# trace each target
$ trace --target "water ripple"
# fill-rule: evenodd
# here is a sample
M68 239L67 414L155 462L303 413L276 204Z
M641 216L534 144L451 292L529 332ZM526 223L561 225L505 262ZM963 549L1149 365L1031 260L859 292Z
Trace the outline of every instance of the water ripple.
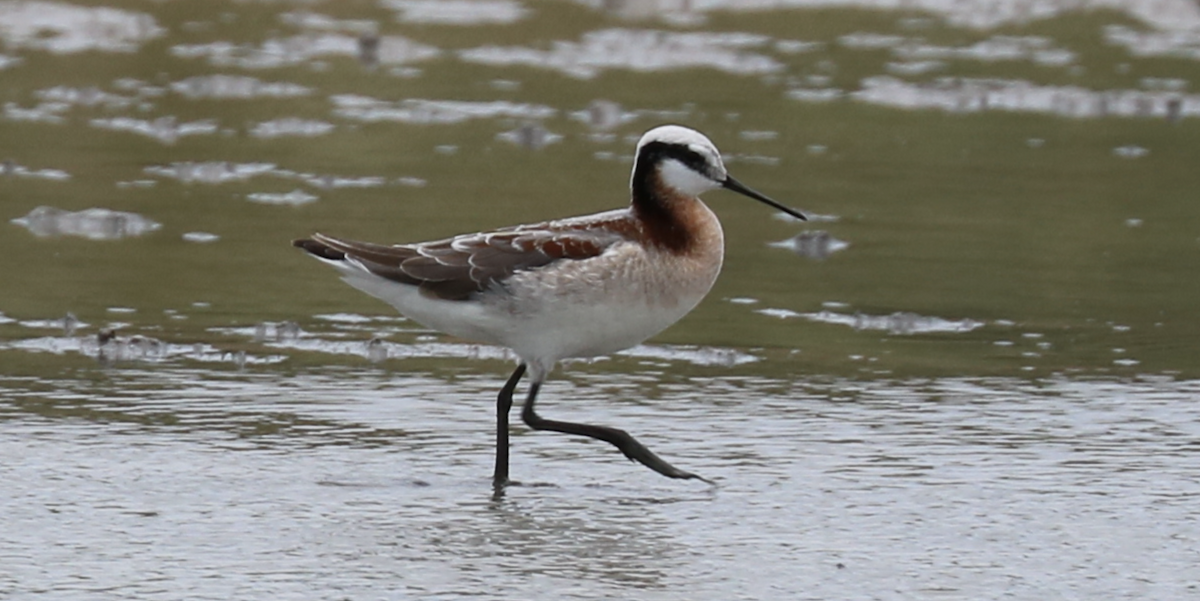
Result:
M122 238L139 236L161 229L161 224L136 213L118 211L102 208L94 208L77 211L68 211L46 206L39 206L23 217L12 219L11 223L22 226L38 237L73 236L94 240L114 240Z
M116 52L134 52L145 42L165 35L166 31L148 14L107 7L83 7L61 2L37 1L0 1L0 37L9 48L30 48L63 54L93 51Z
M442 377L340 370L288 374L122 369L96 381L0 377L0 448L6 485L0 504L12 526L0 534L0 555L19 590L106 591L152 598L177 598L188 591L269 593L275 598L310 598L313 590L369 595L385 587L421 596L497 598L496 589L534 599L591 598L636 592L639 598L665 599L685 585L701 600L769 594L837 599L881 592L978 598L1000 589L1028 599L1047 592L1135 600L1149 590L1178 599L1194 586L1190 558L1200 551L1192 460L1200 445L1200 416L1194 404L1200 382L1167 379L1042 379L785 380L737 376L659 381L657 388L612 374L578 374L550 381L543 393L543 413L564 419L620 425L637 434L659 453L721 482L717 489L669 481L625 461L608 446L516 428L513 473L524 483L495 498L488 483L493 395L503 375Z
M336 57L358 58L362 55L361 38L338 33L318 33L312 32L268 40L259 45L251 44L239 44L223 41L198 44L179 44L171 48L172 55L182 58L205 58L214 66L226 67L230 66L248 69L266 69L286 67L305 63L317 58ZM419 43L401 36L383 36L374 39L374 62L386 65L408 65L437 57L441 52L435 47Z
M572 77L590 79L609 69L625 69L638 72L651 72L696 67L709 67L733 74L748 75L776 73L784 66L768 56L748 52L744 49L765 46L769 40L766 36L742 33L681 33L647 30L608 29L584 33L581 42L556 41L550 50L521 47L486 46L461 51L457 54L463 61L491 65L525 65L555 70Z

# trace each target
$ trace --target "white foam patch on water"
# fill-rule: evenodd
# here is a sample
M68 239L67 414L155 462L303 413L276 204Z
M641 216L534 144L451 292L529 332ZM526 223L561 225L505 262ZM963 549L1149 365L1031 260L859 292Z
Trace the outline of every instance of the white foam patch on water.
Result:
M1123 47L1135 57L1170 57L1200 60L1200 31L1194 30L1139 31L1125 25L1109 25L1104 28L1104 39L1110 44Z
M724 161L727 165L732 164L753 164L773 166L779 165L781 161L780 157L743 153L730 153L728 154L723 154Z
M18 1L0 1L0 38L9 49L29 48L60 54L66 54L90 51L117 52L134 52L146 41L163 36L167 31L158 25L153 17L148 14L106 7L86 7L60 2L22 0Z
M65 123L65 118L61 115L70 108L69 104L57 102L46 102L40 103L32 108L24 108L13 102L5 102L3 114L6 120L15 121L40 122L55 124Z
M183 233L181 237L184 241L203 244L216 242L220 239L219 235L207 232L195 231Z
M739 137L744 140L753 141L761 141L774 140L779 137L779 132L772 130L744 130L739 132Z
M907 62L908 66L899 68L919 73L938 68L947 60L990 62L1015 61L1028 61L1045 66L1064 66L1074 63L1077 58L1075 52L1055 46L1052 39L1040 36L1023 36L997 35L966 46L942 46L929 43L920 38L891 34L880 34L868 32L858 32L843 35L838 38L839 44L848 48L860 50L890 50L892 55Z
M290 37L270 39L259 45L218 42L176 45L171 48L172 55L182 58L206 58L211 65L225 67L237 67L249 69L262 69L294 66L319 58L360 58L364 52L361 37L337 33L306 33ZM401 36L382 36L377 39L373 55L375 63L386 65L405 65L436 58L441 52L435 47L416 42Z
M311 203L317 201L319 197L307 193L302 190L297 189L287 193L251 193L245 197L252 202L263 204L274 205L299 206Z
M768 243L768 246L788 250L800 256L817 260L824 260L833 254L849 248L850 243L836 238L827 231L819 230L807 230L785 240Z
M323 14L303 10L281 13L279 17L281 22L294 27L311 30L340 31L345 31L363 34L372 34L377 32L379 28L378 22L370 19L339 19Z
M604 99L595 99L589 103L586 109L569 112L569 118L584 123L597 132L607 132L627 123L631 122L642 116L659 116L652 115L653 111L637 110L626 110L617 102ZM592 140L608 142L615 139L615 134L598 133ZM677 115L676 119L683 118Z
M802 318L817 322L850 326L857 330L882 330L892 334L902 335L936 333L962 333L969 332L984 326L984 322L969 319L953 320L929 316L924 316L908 312L899 312L888 315L870 315L859 313L849 314L826 310L817 312L802 313L786 309L767 308L754 311L761 314L782 319Z
M826 46L825 42L815 41L810 41L791 39L785 39L783 40L776 40L773 44L776 51L785 54L798 54L818 51L823 50Z
M214 184L244 181L259 175L273 173L276 169L276 165L271 163L235 163L220 161L210 162L180 162L162 166L152 166L144 168L144 172L150 175L175 179L183 183L203 183Z
M370 176L348 177L329 174L318 174L299 172L280 168L271 163L237 163L222 161L205 162L182 162L146 167L143 172L152 175L177 180L183 183L221 184L231 182L241 182L260 176L268 176L286 180L299 181L320 189L349 188L371 188L387 185L390 180L381 176ZM289 195L277 195L259 196L252 200L274 204L301 203L308 202L304 192L293 192ZM402 177L391 181L397 185L420 185L412 179Z
M0 162L0 176L6 176L57 181L65 181L71 179L71 175L67 172L59 169L52 169L48 168L40 169L32 169L21 165L11 161Z
M180 123L175 117L169 116L151 120L147 120L128 117L96 118L89 121L90 126L97 128L116 131L123 131L149 137L165 144L173 144L183 137L199 135L211 135L217 133L218 127L216 120L204 120Z
M1127 145L1113 148L1112 153L1115 156L1133 159L1140 158L1149 154L1149 149L1134 145Z
M371 176L351 177L322 174L297 173L293 172L289 174L285 173L279 176L300 180L316 188L325 189L348 188L369 188L380 187L388 183L387 178L380 176Z
M518 2L510 0L381 0L380 5L396 12L396 20L405 23L449 25L461 25L511 24L526 18L531 11Z
M540 124L525 124L513 130L497 134L496 139L505 141L512 144L535 150L562 141L564 136L550 131Z
M843 90L836 88L823 87L821 88L797 88L788 90L785 94L786 97L797 100L814 103L826 103L840 100L846 95Z
M139 98L104 91L96 87L83 87L56 86L34 91L33 96L40 102L29 109L11 101L5 103L3 113L5 120L61 124L66 122L65 113L75 106L104 108L110 110L125 109L136 105L142 108L150 108ZM156 89L148 87L137 92L139 96L153 96Z
M323 121L294 118L283 118L256 123L248 132L252 137L267 139L288 136L314 137L331 133L335 128L334 124Z
M93 208L73 212L46 206L39 206L25 216L11 220L11 223L22 226L38 237L71 236L81 237L93 240L114 240L122 238L139 236L161 229L161 224L136 213L116 211L103 208Z
M915 61L889 62L884 65L885 71L893 75L908 76L913 76L922 75L927 73L944 69L946 65L943 61L927 60L925 61Z
M381 354L394 359L458 358L472 360L514 360L515 356L508 349L487 345L464 343L421 341L410 343L397 343L374 338L367 340L353 340L349 339L333 340L311 336L298 336L300 337L264 342L271 348L342 355L357 356L372 359Z
M464 342L442 342L438 336L421 334L425 330L399 329L376 324L381 319L352 314L327 314L315 318L343 325L359 334L376 333L371 339L317 336L278 324L263 323L253 327L235 327L209 328L210 332L233 336L249 337L272 348L319 352L338 355L360 356L376 362L384 358L401 359L416 359L457 358L471 360L493 360L514 361L518 358L510 349L496 346ZM673 345L647 345L643 344L615 353L625 357L683 363L701 366L734 366L760 361L759 357L740 350L727 348ZM377 336L392 334L407 335L420 334L411 342L395 342L381 339ZM597 359L568 359L562 363L593 361ZM387 318L383 321L395 322L395 318Z
M358 324L369 323L375 320L374 318L357 314L347 313L337 313L333 314L325 314L313 315L314 319L331 322L340 323Z
M702 2L682 2L666 0L655 2L612 2L608 0L574 0L579 3L613 12L626 17L660 16L669 21L692 23L702 20L707 13L718 11L740 11L751 12L799 8L822 9L851 8L875 10L891 13L899 9L935 15L951 25L976 29L992 29L1007 25L1022 24L1051 19L1068 14L1100 10L1115 11L1165 31L1193 30L1200 28L1200 7L1188 0L908 0L901 2L890 0L708 0Z
M958 78L947 77L924 83L913 83L889 76L873 76L863 80L861 89L850 96L860 102L908 110L927 109L958 113L992 111L1039 113L1076 118L1126 117L1172 117L1200 115L1200 95L1185 95L1174 92L1131 90L1093 90L1075 86L1044 86L1021 80ZM793 90L787 96L799 100L809 100Z
M23 327L37 329L53 329L72 330L89 327L88 323L78 321L74 316L68 315L67 317L56 319L42 319L22 320L17 323Z
M968 46L939 46L916 41L907 42L894 48L893 52L897 57L911 61L952 60L971 60L983 62L1018 61L1029 61L1046 66L1066 66L1076 61L1076 54L1069 50L1055 47L1052 39L1039 36L1001 36L992 37Z
M243 99L266 98L286 98L307 96L313 94L313 89L302 85L285 82L265 82L255 77L223 75L196 76L171 83L169 87L174 92L190 99Z
M472 101L409 99L391 102L364 96L344 94L331 97L334 107L333 114L343 118L365 122L391 121L426 124L443 124L458 123L474 119L508 118L543 119L554 116L558 110L544 105L503 101Z
M148 337L147 336L115 337L104 342L98 336L49 336L0 342L0 350L15 350L38 353L65 354L78 354L94 358L105 363L141 362L162 363L186 360L207 363L230 363L238 366L278 364L288 359L282 355L255 355L240 351L226 351L204 343L186 344L175 344Z
M687 363L699 366L732 366L758 362L761 358L743 351L729 348L670 345L647 345L643 344L615 353L621 356L645 359L654 359L671 362Z
M779 72L785 67L769 56L750 52L746 49L767 46L770 38L762 35L743 33L672 32L652 30L607 29L584 33L579 42L555 41L549 49L512 46L487 46L459 51L458 55L463 61L498 66L530 66L558 71L569 76L584 79L592 78L609 69L619 69L640 72L653 72L700 67L713 68L727 73L743 75L759 75Z

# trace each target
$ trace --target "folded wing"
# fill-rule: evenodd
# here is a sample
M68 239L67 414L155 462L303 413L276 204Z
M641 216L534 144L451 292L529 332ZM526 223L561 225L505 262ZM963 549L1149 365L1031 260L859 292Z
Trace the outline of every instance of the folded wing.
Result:
M495 285L500 285L515 272L544 267L559 261L589 259L600 255L625 237L604 228L559 228L526 226L521 228L466 235L420 244L391 246L341 239L316 233L312 238L293 241L295 245L317 257L330 261L348 261L377 276L403 284L417 286L425 293L444 300L467 300Z

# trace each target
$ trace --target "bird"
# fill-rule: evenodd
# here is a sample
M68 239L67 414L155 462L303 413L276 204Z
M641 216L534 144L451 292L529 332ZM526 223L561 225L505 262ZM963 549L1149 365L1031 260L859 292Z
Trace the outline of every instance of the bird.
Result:
M804 221L806 216L744 185L729 174L715 145L702 132L669 123L646 131L637 142L627 207L593 214L509 227L426 242L386 245L339 238L318 233L292 243L338 271L346 283L389 304L410 320L452 336L511 349L519 363L499 392L496 407L496 452L492 481L497 490L509 485L509 416L517 386L526 374L531 378L520 417L531 428L593 438L610 443L631 459L669 478L710 480L670 465L621 428L545 419L534 408L542 384L560 360L611 354L643 342L688 314L709 293L723 265L724 237L718 217L698 198L702 193L724 187Z

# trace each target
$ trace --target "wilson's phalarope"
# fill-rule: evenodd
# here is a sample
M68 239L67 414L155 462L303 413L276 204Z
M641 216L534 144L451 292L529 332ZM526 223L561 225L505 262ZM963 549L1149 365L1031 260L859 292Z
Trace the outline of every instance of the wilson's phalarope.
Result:
M703 192L722 187L753 198L800 219L805 216L741 184L728 174L717 149L703 134L681 126L667 125L648 130L638 142L631 181L631 203L629 208L416 244L382 245L340 239L320 234L293 243L339 270L347 283L396 307L405 317L446 334L513 349L520 362L502 389L497 401L497 441L494 483L498 488L508 482L508 416L516 386L528 370L532 380L521 416L530 428L586 436L612 443L628 457L668 477L705 479L668 464L624 431L615 428L543 419L533 409L540 386L559 359L609 354L637 344L668 327L693 309L711 288L723 263L723 234L718 219L698 197Z

